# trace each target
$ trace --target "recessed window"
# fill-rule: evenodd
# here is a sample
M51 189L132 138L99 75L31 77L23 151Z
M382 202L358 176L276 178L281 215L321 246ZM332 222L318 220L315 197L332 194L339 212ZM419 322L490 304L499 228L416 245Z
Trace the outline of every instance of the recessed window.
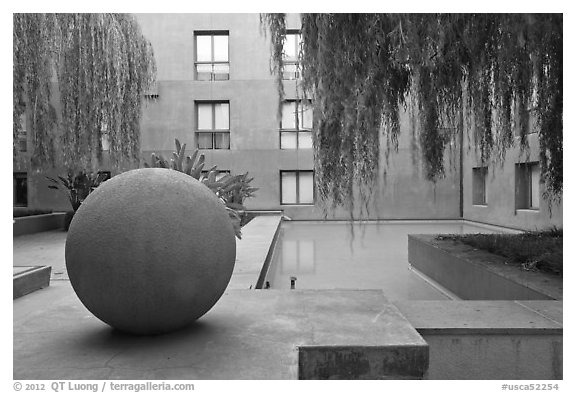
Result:
M529 209L538 210L540 203L540 166L538 162L532 162L528 163L524 163L516 164L515 172L516 178L516 209Z
M103 124L101 127L101 141L102 151L110 151L109 135L108 131L107 124Z
M283 49L283 72L282 79L287 80L294 80L300 78L300 66L298 60L301 43L301 36L300 32L296 31L288 31L284 42Z
M19 207L24 207L28 206L28 202L27 195L28 197L27 186L27 172L14 172L13 175L13 205Z
M281 204L314 204L314 188L313 171L280 171L281 185Z
M20 117L20 123L21 127L19 131L17 136L18 138L18 148L20 152L26 152L27 150L27 141L26 120L26 116L24 112Z
M225 80L229 80L229 68L228 31L222 31L218 32L195 32L195 39L196 57L195 61L196 71L196 80L212 81Z
M312 134L311 132L313 120L313 111L310 101L301 100L299 101L286 101L282 103L282 116L280 126L280 149L307 149L312 148Z
M217 181L221 180L223 177L230 174L230 170L218 170L216 174L215 179ZM201 174L200 181L208 176L210 172L206 170L201 171Z
M198 149L230 149L230 137L229 114L229 102L196 102L196 109L197 129L196 133L197 145Z
M487 205L486 196L486 179L488 171L488 167L478 167L472 169L473 173L473 182L472 186L473 192L473 205Z

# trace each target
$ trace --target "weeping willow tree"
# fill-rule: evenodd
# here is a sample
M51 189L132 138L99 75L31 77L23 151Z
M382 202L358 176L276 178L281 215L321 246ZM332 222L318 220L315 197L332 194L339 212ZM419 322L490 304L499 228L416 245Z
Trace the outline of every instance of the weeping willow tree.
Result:
M563 111L562 72L562 14L301 14L302 45L298 56L303 78L299 90L313 98L314 112L313 146L317 188L320 198L326 205L346 207L352 213L357 190L363 205L367 204L378 178L380 150L384 148L386 161L391 150L397 150L400 130L399 117L403 109L411 113L413 146L419 151L426 179L435 182L445 175L444 151L466 132L473 140L483 164L503 161L507 152L515 143L515 131L519 136L520 151L528 151L529 118L534 118L539 141L541 171L548 199L559 201L562 194L562 115ZM286 35L285 14L261 14L261 25L271 33L273 71L277 73L280 97L283 98L282 80L283 60L282 50ZM385 146L380 146L380 133L385 135Z
M154 80L156 70L152 47L142 34L141 29L133 17L125 14L13 14L13 135L15 160L19 154L17 144L23 114L27 115L27 133L32 136L31 168L38 169L62 165L72 170L95 169L101 163L103 140L109 143L110 157L113 165L117 166L134 164L139 158L140 124L142 97Z

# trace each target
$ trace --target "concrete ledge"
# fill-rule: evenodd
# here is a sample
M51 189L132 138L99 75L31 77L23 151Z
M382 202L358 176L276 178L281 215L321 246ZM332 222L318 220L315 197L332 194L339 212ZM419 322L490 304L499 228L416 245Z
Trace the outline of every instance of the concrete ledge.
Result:
M283 212L280 210L245 210L246 213L250 213L255 214L258 216L266 215L281 216L282 216Z
M276 244L279 234L281 221L276 228L263 264L256 284L254 288L257 289L263 289L265 286L265 280L268 273Z
M562 334L562 301L399 301L394 303L404 316L419 332L439 334L498 334L549 335Z
M450 240L435 240L436 235L408 235L408 256L410 264L415 268L461 298L467 300L562 300L562 278L540 272L524 271L515 266L506 265L505 258Z
M298 379L423 379L428 368L428 346L406 319L383 295L381 291L371 290L302 290L281 291L269 290L263 293L279 293L291 299L291 310L302 309L304 318L302 328L311 331L312 336L298 347Z
M49 286L50 282L51 266L23 266L21 267L14 267L13 282L13 299L18 298L42 288Z
M424 338L430 347L430 365L428 373L428 379L545 379L549 380L562 379L563 349L562 301L404 301L395 303L399 310Z
M53 213L51 214L46 214L22 217L14 218L13 229L13 236L17 236L58 229L64 229L64 222L66 213Z
M257 285L262 270L273 248L274 242L281 220L281 215L266 215L254 217L247 225L242 228L242 240L236 239L237 248L235 265L228 289L255 289Z

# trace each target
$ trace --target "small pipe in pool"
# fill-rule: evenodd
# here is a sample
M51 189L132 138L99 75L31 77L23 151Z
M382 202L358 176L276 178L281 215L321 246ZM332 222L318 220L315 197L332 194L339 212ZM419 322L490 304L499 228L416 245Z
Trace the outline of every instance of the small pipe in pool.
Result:
M290 289L295 289L295 282L297 279L296 277L292 276L290 278L290 282L291 284Z

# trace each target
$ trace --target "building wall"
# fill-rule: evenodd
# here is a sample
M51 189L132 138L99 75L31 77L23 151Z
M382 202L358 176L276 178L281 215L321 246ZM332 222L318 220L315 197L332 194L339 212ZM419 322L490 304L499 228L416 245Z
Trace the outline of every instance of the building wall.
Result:
M148 160L152 152L157 152L166 157L174 150L174 137L187 144L187 151L192 152L195 146L194 133L195 115L194 104L195 100L230 100L231 150L201 150L206 156L207 166L217 165L219 169L229 170L234 174L248 172L254 178L253 185L259 188L255 198L245 201L249 209L282 210L290 217L296 219L319 219L324 217L324 212L319 206L289 206L280 204L280 170L313 170L313 154L311 149L279 150L279 127L277 118L278 96L273 75L270 74L270 42L260 29L259 14L137 14L137 18L144 34L153 44L158 68L158 100L148 102L144 111L142 141L143 159ZM386 179L382 176L367 218L455 218L459 216L458 176L456 171L435 185L424 181L417 167L412 166L407 120L403 119L403 135L400 141L399 152L391 155ZM230 81L194 81L194 32L199 30L215 31L228 30L229 36ZM297 99L295 81L284 81L287 99ZM287 28L294 31L300 27L298 15L288 15ZM349 214L342 209L328 212L328 218L348 218ZM384 164L384 152L380 161Z
M430 363L427 378L433 380L553 380L563 379L562 362L562 335L544 334L521 334L513 333L501 334L490 332L483 334L439 334L420 332L430 347Z
M506 153L506 159L503 164L489 164L486 182L486 205L474 205L472 196L473 188L473 168L481 166L479 150L475 148L473 141L465 142L464 157L463 188L464 199L463 214L465 219L514 228L531 230L549 228L553 226L563 227L562 200L557 203L546 200L543 195L544 185L539 185L540 203L539 209L520 209L516 207L516 164L527 162L537 162L539 158L539 148L537 133L527 135L530 148L528 153L521 153L518 146L511 149ZM518 136L514 142L518 145Z

